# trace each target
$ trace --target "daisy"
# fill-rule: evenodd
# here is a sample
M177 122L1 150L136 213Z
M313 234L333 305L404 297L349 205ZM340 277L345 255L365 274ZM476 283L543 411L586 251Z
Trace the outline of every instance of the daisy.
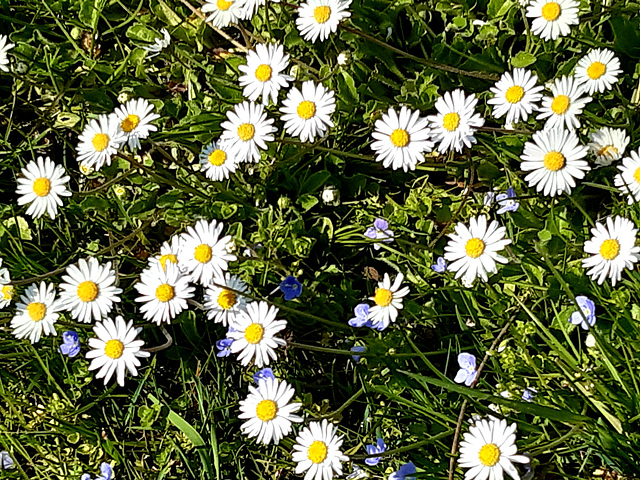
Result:
M292 456L293 460L297 463L295 473L300 474L306 471L304 480L331 480L336 475L342 475L342 462L348 461L348 457L343 454L340 450L343 441L342 436L336 435L337 427L323 418L322 422L312 422L300 432L296 438L296 442Z
M180 247L181 240L179 235L174 235L169 241L165 241L161 246L160 251L160 255L156 257L156 258L162 267L166 268L167 263L171 263L180 268L182 272L182 266L178 262L178 254Z
M156 107L145 99L141 98L129 100L125 105L121 106L112 114L125 135L125 142L128 142L129 148L132 150L141 148L140 139L144 139L148 137L151 132L157 131L157 127L150 123L161 116L151 111Z
M53 284L48 285L43 281L39 285L33 284L28 287L24 294L20 296L20 300L16 305L16 313L11 322L11 327L14 328L13 334L19 339L28 338L32 344L37 343L42 335L57 335L54 325L59 317L58 311L62 310L62 307L56 298L56 294Z
M522 155L521 170L531 172L524 178L530 187L536 186L536 190L548 196L555 196L564 192L570 193L572 188L576 186L575 179L582 179L591 168L583 158L587 155L588 148L579 144L579 139L575 133L561 129L540 130L533 134L532 141L525 143Z
M484 119L478 114L473 112L478 100L473 93L466 98L464 90L457 89L452 92L447 92L436 101L435 107L439 114L426 117L430 120L434 141L439 144L438 149L440 153L454 150L461 152L464 145L470 147L477 142L473 134L476 129L484 124Z
M0 309L2 309L9 305L13 298L15 293L15 290L13 286L8 284L11 282L9 270L6 268L0 268ZM4 259L0 258L0 267L2 267L3 260Z
M575 76L577 83L582 84L586 92L590 94L597 92L601 93L611 89L614 84L618 82L618 75L623 72L620 68L620 62L611 50L603 49L596 49L591 51L578 62L575 71Z
M323 136L329 127L334 127L330 117L336 109L334 92L319 84L315 85L313 81L307 81L302 84L302 92L294 87L290 89L280 111L282 115L281 119L285 122L284 128L288 134L299 137L303 141L313 141L316 136Z
M537 108L537 104L542 97L541 91L545 88L541 86L536 86L538 79L536 75L525 69L521 68L515 68L513 73L505 72L495 86L489 89L496 95L487 101L488 104L494 105L492 114L496 118L500 118L506 114L505 122L507 125L527 120L529 115Z
M289 403L296 391L286 382L273 378L260 379L258 389L252 385L248 386L250 392L246 399L240 402L240 413L239 418L247 421L242 424L241 429L249 438L257 437L256 442L266 444L272 443L278 444L281 439L290 433L292 426L292 422L301 422L303 418L292 414L300 409L302 403Z
M553 97L543 97L542 106L538 109L541 113L535 118L539 120L547 118L544 128L549 129L566 125L567 129L572 130L580 127L580 122L576 117L582 113L583 108L593 99L588 96L582 97L584 91L582 86L576 81L574 77L563 76L559 79L555 79L550 87Z
M488 273L497 273L497 267L496 262L506 264L508 259L496 253L511 243L511 239L505 239L506 228L499 225L497 221L492 221L487 227L487 218L483 215L471 218L469 228L462 223L456 225L454 234L449 234L450 239L445 248L444 258L449 262L448 270L456 272L456 279L463 276L463 281L467 284L472 284L478 276L484 281L488 281Z
M516 437L515 432L517 425L514 423L509 426L505 420L492 418L488 421L484 419L476 422L469 428L469 432L463 434L463 439L460 444L460 456L457 463L463 468L470 468L465 473L465 480L479 479L479 480L488 478L492 480L502 478L504 472L515 480L521 480L513 463L530 463L529 458L523 455L517 455L517 448L515 444Z
M434 144L430 139L431 131L428 127L428 120L420 117L420 112L411 110L403 106L398 115L392 107L375 124L375 129L372 136L375 140L370 147L376 152L376 161L382 162L385 168L391 167L395 170L401 168L405 171L414 170L418 162L424 160L424 153L433 150Z
M119 294L123 291L115 287L116 277L109 261L106 265L100 265L93 256L87 260L79 259L78 266L72 265L66 268L66 274L62 278L60 300L63 308L71 312L72 318L81 322L89 323L93 320L99 320L109 314L114 302L120 302Z
M582 260L583 268L588 269L587 274L593 279L597 279L597 283L602 284L607 276L611 279L613 287L621 278L623 268L633 269L635 264L640 258L640 247L635 246L636 236L638 230L630 220L617 216L607 218L607 227L598 221L595 227L591 229L592 239L585 242L584 247L585 252L592 255Z
M154 322L159 325L163 323L170 323L179 313L188 308L187 299L193 297L195 288L189 285L190 277L181 275L177 265L167 261L164 266L159 262L153 262L151 266L143 271L139 282L134 285L141 296L136 298L136 302L144 302L140 310L144 315L144 319Z
M224 227L223 222L200 220L192 227L188 227L187 232L181 235L181 244L178 254L178 261L186 270L193 280L206 285L216 276L222 276L223 272L227 270L229 261L234 261L238 258L230 252L233 247L233 241L231 236L220 237Z
M628 194L627 200L629 205L634 203L640 201L640 149L638 152L634 151L629 152L631 156L622 159L622 164L617 167L621 172L614 177L615 186L619 189L621 194Z
M305 3L300 4L296 21L297 27L304 39L314 43L319 38L321 42L329 37L329 34L336 32L338 25L342 20L351 16L351 14L348 10L352 0L309 0Z
M206 19L214 27L222 28L236 22L240 19L244 19L246 15L245 6L245 0L205 0L205 3L200 10L204 13L211 13Z
M199 157L201 169L210 180L217 181L222 181L229 178L230 174L236 171L237 165L234 154L230 150L228 144L224 142L213 142L204 147Z
M273 336L284 329L288 323L284 320L276 320L279 309L273 306L269 306L265 301L248 303L245 311L238 312L231 326L235 330L228 332L227 337L234 339L231 349L232 353L239 353L238 359L245 367L253 360L258 368L269 364L271 359L276 360L275 348L286 345L284 340Z
M93 119L85 128L79 138L79 143L77 148L78 154L77 161L87 167L91 167L98 171L105 163L110 166L112 157L118 151L127 138L125 132L122 131L115 117L104 115L100 115L97 119Z
M246 65L239 65L238 69L245 74L238 78L240 86L244 87L243 95L252 101L256 101L261 95L263 105L269 104L269 98L276 105L279 90L288 86L289 82L295 80L292 76L282 73L289 66L289 55L284 53L284 46L273 44L268 45L262 44L258 44L254 50L250 50L247 54L247 61Z
M19 205L30 203L26 213L36 218L40 217L46 212L52 220L57 214L58 206L62 206L62 201L59 196L71 196L71 192L68 191L65 184L69 181L70 177L65 175L62 166L53 164L55 163L48 158L38 157L36 161L30 161L21 171L23 178L18 178L18 187L16 193L21 196L18 200Z
M383 281L378 283L374 296L368 298L374 301L375 305L369 311L368 319L374 328L380 327L385 328L397 319L398 311L403 308L403 297L409 293L409 287L400 288L404 277L402 273L397 274L392 286L389 274L385 273Z
M251 300L235 292L248 292L248 287L237 275L231 275L227 272L223 277L216 277L206 291L204 298L205 302L204 307L207 312L208 318L218 323L222 323L225 327L229 324L233 324L239 312L246 310L246 306Z
M260 152L258 148L264 149L268 148L266 142L270 142L274 140L273 134L277 130L273 125L273 119L268 119L263 106L250 102L246 101L235 106L233 110L227 112L228 121L223 122L221 126L224 130L221 137L221 141L228 142L227 148L235 156L238 163L248 161L258 162L260 158Z
M569 34L571 25L579 25L578 14L579 0L532 0L529 4L526 11L526 16L534 19L531 25L531 32L545 40L555 40L560 36L565 36Z
M629 139L624 129L613 129L608 127L604 127L590 134L590 138L591 142L588 144L589 152L595 156L595 163L600 166L608 166L614 161L620 159L629 143Z
M8 68L9 63L8 54L9 50L13 48L15 44L9 42L9 39L7 35L0 35L0 70L7 72L9 71L9 66Z
M143 340L136 339L142 328L135 328L131 319L127 324L122 316L117 316L115 322L109 318L96 324L93 329L98 338L89 338L88 343L92 350L86 354L86 359L92 359L89 370L100 369L96 376L97 380L104 377L105 386L115 372L118 384L124 387L125 369L129 371L133 376L138 376L136 367L140 366L139 358L149 357L151 353L139 349L145 344Z

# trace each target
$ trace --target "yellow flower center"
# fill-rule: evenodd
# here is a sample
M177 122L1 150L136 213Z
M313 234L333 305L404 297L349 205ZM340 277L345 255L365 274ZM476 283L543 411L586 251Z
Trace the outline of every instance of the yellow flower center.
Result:
M553 112L559 115L564 114L568 109L570 104L570 100L568 96L564 95L557 95L552 102L551 107Z
M43 303L35 302L31 302L27 307L27 311L31 319L35 322L39 322L45 317L46 313L46 307Z
M521 86L513 85L507 90L505 94L505 98L509 103L514 104L520 102L524 95L524 90Z
M166 284L162 284L157 287L155 294L156 297L159 301L164 303L167 302L175 297L175 292L173 286Z
M381 307L386 307L392 303L393 297L393 292L387 289L381 288L377 288L374 298L374 302Z
M497 464L500 458L501 453L499 447L494 444L484 444L478 454L480 462L485 466L492 467Z
M606 67L603 63L596 61L591 64L587 69L587 74L590 79L595 80L599 79L606 71Z
M51 189L51 183L49 179L44 177L40 177L35 180L33 184L33 191L37 196L41 197L45 197L50 193Z
M264 328L261 324L257 323L252 323L245 329L244 336L246 341L251 344L255 344L259 343L262 339L264 334Z
M110 358L115 360L121 357L123 353L124 349L123 343L119 340L115 339L110 339L112 340L107 341L105 347L105 354Z
M1 291L4 300L10 300L13 298L14 292L14 287L11 285L3 285Z
M321 463L326 459L328 450L327 446L323 441L316 440L309 446L308 453L308 459L312 461L315 465Z
M256 69L255 74L255 76L257 80L261 82L265 82L271 79L272 75L272 67L266 64L262 64Z
M140 119L137 115L133 114L129 114L121 123L121 129L125 132L129 133L133 130L139 125Z
M194 257L198 262L203 263L207 263L211 260L212 256L212 249L209 245L205 244L200 244L195 248Z
M398 128L393 131L390 136L391 143L396 147L402 148L406 146L410 142L410 137L407 131L403 129Z
M248 123L244 123L239 126L237 130L238 137L243 141L248 141L254 138L255 132L255 128L252 124Z
M226 156L227 156L225 152L219 149L216 149L211 152L208 156L208 160L211 165L215 166L219 166L223 165L226 160Z
M615 239L606 239L602 244L600 248L600 254L604 260L611 260L615 259L618 255L620 250L620 243Z
M601 156L608 156L613 157L619 154L618 150L615 146L611 145L607 145L598 151L598 155Z
M474 237L468 240L465 246L465 251L468 256L475 259L482 255L485 249L485 244L483 240Z
M322 24L326 23L329 19L331 15L331 8L328 6L319 6L314 9L313 16L317 23Z
M224 289L219 295L217 301L218 305L223 309L227 310L231 308L235 305L236 301L236 295L234 292Z
M635 181L640 184L640 167L636 169L633 176Z
M233 3L233 1L217 0L217 6L219 10L221 10L225 11L231 7Z
M547 21L554 21L559 17L561 12L561 8L559 4L555 2L549 2L542 7L542 17Z
M274 419L277 415L278 409L277 405L275 401L268 399L266 399L259 402L256 407L256 415L261 421L266 422Z
M108 147L109 141L110 139L108 135L103 133L99 133L95 134L92 140L92 144L95 150L100 152L104 150Z
M443 120L443 127L450 132L454 131L458 128L460 121L460 117L456 112L451 112L444 115Z
M164 271L165 269L166 271L166 262L169 261L170 263L177 264L178 262L177 256L174 254L164 254L166 255L162 255L159 259L159 261Z
M77 289L77 295L81 301L85 302L89 302L94 301L97 297L99 293L99 289L97 284L92 281L85 281L80 283Z
M561 169L565 166L566 162L564 155L562 153L555 151L551 151L546 153L543 159L543 164L546 169L550 171L557 171Z
M316 111L316 106L313 102L304 100L300 103L297 108L297 113L300 118L307 120L311 118L315 115Z

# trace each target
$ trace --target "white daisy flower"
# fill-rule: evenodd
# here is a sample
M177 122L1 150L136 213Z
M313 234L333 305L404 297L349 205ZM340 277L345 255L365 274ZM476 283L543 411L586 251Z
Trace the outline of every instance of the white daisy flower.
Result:
M141 148L140 139L146 139L150 133L157 131L157 127L150 123L161 116L151 111L156 107L145 99L140 98L129 100L126 104L121 106L112 114L125 135L125 142L128 142L129 148L132 150Z
M459 222L455 228L455 233L447 235L451 238L445 248L444 258L449 264L447 269L456 273L455 279L462 277L466 285L471 285L479 276L483 281L488 281L488 274L497 272L496 262L505 264L509 260L497 253L511 243L510 239L505 238L506 228L499 225L497 221L492 221L487 227L487 216L482 215L471 218L469 227Z
M215 277L211 285L208 286L204 297L204 307L207 313L209 319L226 326L234 323L238 313L246 310L246 305L252 300L235 292L248 292L248 287L237 275L232 275L227 272L223 277Z
M7 268L0 268L0 309L4 308L10 304L14 296L15 290L13 286L8 284L11 282L10 274ZM0 267L2 267L3 260L4 259L0 258Z
M15 44L9 42L9 39L7 35L0 35L0 70L7 72L9 71L9 61L8 54L9 50L13 48Z
M466 96L464 90L457 89L452 92L447 92L436 101L435 107L439 113L427 117L431 124L433 139L439 144L438 150L442 153L455 150L461 152L464 145L470 147L477 142L473 135L476 129L484 124L484 119L478 114L473 112L478 101L474 94Z
M506 114L505 124L511 124L521 121L525 122L533 111L537 109L537 104L542 97L543 86L536 86L538 79L536 75L525 69L521 68L515 68L513 73L505 72L495 86L489 89L496 95L487 101L488 104L494 105L492 114L496 118L500 118Z
M125 373L128 369L132 376L137 376L137 367L141 366L138 358L150 357L150 353L139 349L144 345L144 341L136 338L142 328L135 328L131 319L127 324L122 316L117 316L115 322L109 318L94 325L93 330L98 338L89 338L88 343L92 350L86 354L86 359L92 359L89 370L100 369L96 376L97 380L104 377L104 385L106 385L115 372L118 385L124 386Z
M302 92L294 87L289 90L280 110L282 114L281 118L285 123L284 127L286 132L291 135L299 138L303 141L313 141L316 136L323 136L329 127L334 127L330 117L334 112L336 107L334 93L320 84L315 85L313 81L307 81L302 84Z
M563 76L559 79L555 79L553 84L549 85L553 96L549 97L543 97L542 102L542 106L538 109L541 113L535 118L539 120L547 118L544 128L547 129L566 126L567 129L572 130L580 127L580 122L576 116L581 114L583 109L593 99L588 96L583 97L584 91L582 86L576 81L574 77Z
M159 324L168 323L184 310L188 309L187 299L193 297L195 289L189 284L190 277L181 275L177 265L167 261L164 266L159 262L155 262L141 273L140 281L134 286L141 296L135 299L138 302L144 302L140 310L144 315L144 319Z
M283 346L287 343L274 335L284 329L288 323L284 320L276 320L279 309L273 306L269 306L265 301L248 303L245 310L237 313L234 320L230 325L235 330L227 332L227 337L235 340L230 347L232 353L239 353L238 359L245 367L252 361L260 368L276 358L275 349L279 346Z
M403 297L409 293L409 287L400 288L404 277L402 273L398 273L392 285L388 272L384 274L383 281L378 283L374 296L370 298L375 304L369 311L368 319L375 328L382 330L397 319L398 311L403 308Z
M257 437L256 442L266 444L272 443L278 444L281 439L290 433L292 426L292 422L301 422L303 418L292 414L300 409L302 403L289 403L296 392L286 381L280 381L274 378L259 379L259 387L249 386L249 394L246 399L240 402L240 413L239 418L247 421L242 424L241 429L249 438Z
M277 131L273 124L273 119L269 119L264 111L264 106L246 101L235 106L233 110L227 112L228 121L223 122L220 126L224 129L220 140L228 143L227 147L235 156L238 163L247 161L258 162L260 158L260 149L267 150L267 143L274 140L273 133Z
M119 294L123 291L119 288L115 287L116 277L114 272L111 268L111 262L101 266L93 256L87 260L80 259L77 266L73 264L66 269L67 275L62 276L63 283L60 284L60 302L65 310L70 311L73 319L86 323L106 317L110 313L114 302L120 302Z
M559 195L564 192L569 193L576 185L575 179L583 179L587 171L591 169L586 160L581 160L587 155L588 147L579 144L580 140L574 132L557 128L550 130L541 130L533 134L532 141L525 143L522 155L521 169L526 172L530 172L525 178L531 188L535 186L537 191L549 196Z
M623 155L629 143L629 138L625 130L621 129L616 129L605 127L590 134L591 141L588 145L589 150L595 157L595 163L600 166L608 166L614 161L619 160Z
M306 472L303 480L331 480L336 475L342 475L342 462L348 461L348 457L341 452L340 448L343 442L342 436L336 435L337 427L323 418L322 422L312 422L300 432L296 438L296 443L293 447L292 459L297 463L295 474Z
M36 219L47 213L52 220L57 214L58 206L62 206L61 196L71 196L71 192L67 190L66 184L71 177L65 175L62 166L56 164L48 158L38 157L36 161L30 161L21 171L23 178L17 178L18 185L16 193L21 196L17 199L19 205L31 204L25 212Z
M300 4L296 21L297 28L304 39L314 43L318 38L322 41L326 40L331 33L335 33L341 20L352 16L348 9L351 4L351 0L307 0L307 2Z
M579 0L531 0L526 11L526 16L534 19L531 25L531 32L545 40L555 40L559 37L568 35L571 29L570 26L579 24L578 14Z
M463 439L460 444L460 455L458 462L460 467L470 469L465 472L465 480L489 480L502 479L504 471L515 480L521 480L513 463L529 463L529 458L523 455L517 455L516 438L515 431L517 427L515 423L508 425L506 420L492 418L488 421L484 419L477 421L469 428L469 432L463 434Z
M602 93L611 89L614 84L618 82L618 75L623 72L620 68L620 61L611 50L605 49L596 49L591 51L578 62L575 71L575 76L577 83L581 84L589 95L595 92Z
M93 119L84 129L82 133L79 137L79 143L77 147L78 154L77 161L81 164L99 170L105 164L110 165L112 156L117 152L126 140L126 134L121 130L118 122L113 116L101 115L97 119Z
M39 284L33 284L28 287L24 294L20 296L20 300L16 305L16 313L11 322L11 327L14 328L13 334L19 339L28 338L32 344L38 342L42 334L47 335L57 335L54 325L59 317L58 311L63 309L56 297L56 293L53 284L47 284L42 282Z
M370 147L376 152L376 161L382 162L385 168L391 167L395 170L401 168L405 171L414 170L417 164L424 160L424 153L433 150L434 144L430 139L431 131L428 127L428 120L420 117L420 112L411 110L402 106L399 116L392 107L375 124L375 129L372 136L375 140Z
M245 0L243 7L245 12L242 18L249 20L256 14L260 6L265 6L265 0ZM275 0L276 4L280 0Z
M611 279L613 287L621 278L623 268L633 269L635 264L640 258L640 247L635 246L636 237L638 230L630 220L617 216L607 218L607 227L598 221L595 227L591 229L592 239L585 242L584 247L585 253L592 255L582 260L583 268L588 269L587 274L599 284L602 284L607 276Z
M289 64L289 55L284 53L284 46L276 44L258 44L254 49L247 52L246 65L239 65L238 69L245 74L238 78L240 86L244 87L243 91L243 95L252 101L256 101L261 95L262 99L262 104L267 105L270 99L276 105L278 94L280 89L288 86L289 83L295 79L291 76L283 73L287 68Z
M199 156L201 167L201 172L202 170L208 179L215 181L222 181L229 178L230 174L236 171L237 165L234 155L227 142L213 142L205 146Z
M169 241L165 241L161 246L159 256L155 257L163 268L166 268L166 264L169 263L173 264L179 268L182 272L183 268L178 261L178 255L180 248L181 244L181 240L179 235L174 235Z
M628 196L627 200L629 205L640 201L640 151L630 151L630 157L626 157L622 159L622 164L617 167L621 172L614 177L615 186L619 189L621 194L627 194Z
M245 0L205 0L205 4L201 8L202 13L209 13L209 15L206 19L206 21L211 23L213 27L221 28L226 27L235 22L246 17Z
M190 275L194 281L206 285L216 276L222 276L228 267L228 262L234 261L238 258L230 252L233 246L232 236L221 237L224 226L222 222L199 220L193 227L189 226L186 233L181 235L181 246L178 253L178 262L186 269L186 273Z

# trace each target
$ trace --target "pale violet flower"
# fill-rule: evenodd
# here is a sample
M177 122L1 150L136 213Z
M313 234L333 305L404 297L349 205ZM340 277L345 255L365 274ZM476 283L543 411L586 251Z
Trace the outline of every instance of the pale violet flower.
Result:
M517 197L513 188L509 187L506 193L501 193L496 196L496 202L500 207L496 213L501 215L507 212L514 212L518 210L520 204L515 200Z
M576 302L584 315L584 319L579 310L575 311L570 317L569 322L574 325L580 325L585 330L587 330L594 325L596 321L595 308L595 303L585 296L576 296L575 298Z
M275 380L275 377L273 372L272 369L267 367L267 368L262 369L257 372L253 375L253 379L255 383L259 385L260 381L266 380L269 379Z
M11 457L7 451L0 451L0 471L7 470L15 468L13 459Z
M368 227L364 234L368 238L375 240L381 240L388 243L393 242L394 232L391 230L389 228L388 222L382 218L377 218L374 222L372 227ZM378 242L373 245L375 250L379 250L381 248Z
M230 338L227 338L216 341L216 348L220 351L215 355L218 357L228 357L231 353L230 348L234 341L234 339Z
M437 261L436 259L436 264L431 265L431 269L437 273L443 273L446 271L447 267L447 263L444 258L445 257L438 257Z
M101 471L101 475L95 478L95 480L111 480L112 473L112 469L109 463L103 462L101 465L100 469ZM91 478L89 474L83 474L80 480L90 480L90 477Z
M354 346L349 350L355 353L362 353L366 351L366 348L363 346ZM358 363L360 362L361 356L353 354L352 357L355 362Z
M365 447L368 455L376 454L380 454L386 451L386 445L382 438L378 438L375 446L370 444ZM382 457L375 457L371 458L367 458L363 461L368 465L373 466L377 465L380 461Z
M401 466L399 470L389 475L388 480L415 480L415 477L409 476L416 473L416 466L411 462L409 462Z
M454 380L457 383L463 383L467 386L471 386L475 379L477 374L476 367L476 358L474 355L467 353L463 352L458 355L458 361L460 368Z
M536 389L532 387L528 387L526 388L525 388L522 394L522 398L523 400L528 402L532 402L535 397L537 393Z
M365 303L361 303L356 306L354 310L355 317L349 320L348 323L350 326L358 328L361 327L367 327L375 329L381 331L385 329L387 325L385 325L383 321L376 326L375 327L369 317L369 313L370 305Z

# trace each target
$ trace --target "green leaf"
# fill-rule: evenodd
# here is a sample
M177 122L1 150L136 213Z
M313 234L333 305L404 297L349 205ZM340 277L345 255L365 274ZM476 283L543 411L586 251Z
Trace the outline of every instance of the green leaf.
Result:
M298 198L297 203L300 204L303 210L306 211L310 210L313 207L319 202L318 198L317 198L312 195L304 194Z
M529 66L535 63L537 59L535 55L525 52L520 52L511 58L511 65L515 68L524 68Z
M135 24L127 29L126 34L127 37L133 40L146 42L153 43L159 36L156 32L149 28L143 25L139 24Z
M301 185L299 193L304 194L310 194L314 192L324 185L329 178L331 177L331 173L325 170L317 172L309 176Z
M173 410L169 409L169 413L167 419L183 433L191 442L196 447L201 447L206 445L202 437L195 428ZM153 395L149 393L149 399L155 404L160 404L159 400Z

